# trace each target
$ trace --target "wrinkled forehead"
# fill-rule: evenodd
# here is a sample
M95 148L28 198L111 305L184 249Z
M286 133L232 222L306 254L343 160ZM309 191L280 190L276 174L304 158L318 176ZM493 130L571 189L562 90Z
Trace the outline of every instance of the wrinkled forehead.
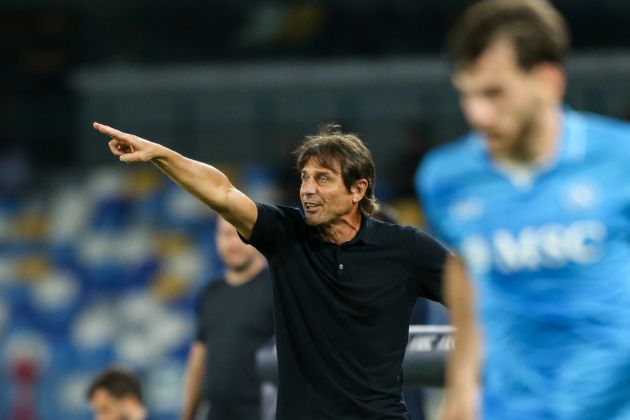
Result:
M341 174L341 165L339 160L331 157L327 159L323 156L311 155L306 161L304 165L300 172L321 171L330 171L336 174Z

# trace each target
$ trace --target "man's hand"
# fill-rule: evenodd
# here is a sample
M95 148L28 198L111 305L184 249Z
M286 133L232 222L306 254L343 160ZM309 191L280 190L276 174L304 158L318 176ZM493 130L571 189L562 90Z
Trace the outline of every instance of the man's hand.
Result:
M256 204L247 196L233 186L227 176L213 166L187 158L161 145L95 122L93 126L97 131L111 138L108 144L111 152L123 162L145 162L149 161L180 186L214 210L235 227L244 238L249 239L258 216L258 210Z
M125 133L108 126L94 122L93 127L101 133L111 138L108 145L113 155L119 157L120 161L127 163L138 162L147 162L159 155L160 145L141 138L132 134Z

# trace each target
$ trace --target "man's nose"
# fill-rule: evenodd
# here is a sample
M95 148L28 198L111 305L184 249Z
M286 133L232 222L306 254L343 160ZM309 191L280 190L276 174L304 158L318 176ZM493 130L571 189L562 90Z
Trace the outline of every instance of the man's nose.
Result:
M301 195L311 195L316 193L316 187L315 183L311 180L307 179L308 180L303 180L301 184L300 191Z

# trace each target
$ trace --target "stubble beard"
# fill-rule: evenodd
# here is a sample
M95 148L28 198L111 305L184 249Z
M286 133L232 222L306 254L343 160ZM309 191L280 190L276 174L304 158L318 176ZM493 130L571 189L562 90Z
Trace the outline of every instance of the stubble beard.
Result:
M525 164L533 162L536 158L536 138L535 140L537 125L539 124L536 112L537 104L534 102L521 120L521 123L519 128L513 137L513 140L507 154L508 159L515 162Z

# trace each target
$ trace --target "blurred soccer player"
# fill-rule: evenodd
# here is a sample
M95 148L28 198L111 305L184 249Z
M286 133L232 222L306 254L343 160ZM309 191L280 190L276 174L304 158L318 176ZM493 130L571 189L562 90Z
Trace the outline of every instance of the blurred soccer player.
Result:
M200 402L204 400L209 403L208 420L255 420L261 418L261 383L257 375L255 364L255 352L272 337L274 332L271 287L265 259L255 248L242 242L235 228L219 217L215 238L218 253L226 268L222 277L210 282L203 290L198 300L196 337L191 347L187 369L182 420L193 420Z
M458 327L457 344L448 367L444 418L460 420L476 418L478 381L482 377L480 415L486 419L630 419L630 218L630 127L616 120L573 111L562 106L565 83L563 63L569 42L565 21L549 3L543 0L485 0L470 7L457 22L448 38L455 86L459 93L462 109L474 132L457 142L434 151L425 160L418 173L416 183L433 231L460 255L447 261L445 286L454 324Z
M277 420L408 419L408 413L402 399L402 362L408 338L408 326L412 310L418 295L441 301L442 267L447 252L440 244L417 229L376 221L371 217L378 207L374 194L374 166L370 152L357 136L343 133L338 127L328 126L315 136L309 136L297 151L297 166L301 179L300 196L303 212L294 208L256 203L233 187L225 175L212 166L188 159L156 143L95 123L94 128L113 139L109 143L112 153L124 162L151 161L178 183L220 214L237 229L239 234L267 257L272 275L279 380L278 385Z
M131 372L117 368L110 368L102 372L94 379L87 392L87 397L94 415L94 420L144 420L146 417L146 411L142 399L142 394L140 382Z

